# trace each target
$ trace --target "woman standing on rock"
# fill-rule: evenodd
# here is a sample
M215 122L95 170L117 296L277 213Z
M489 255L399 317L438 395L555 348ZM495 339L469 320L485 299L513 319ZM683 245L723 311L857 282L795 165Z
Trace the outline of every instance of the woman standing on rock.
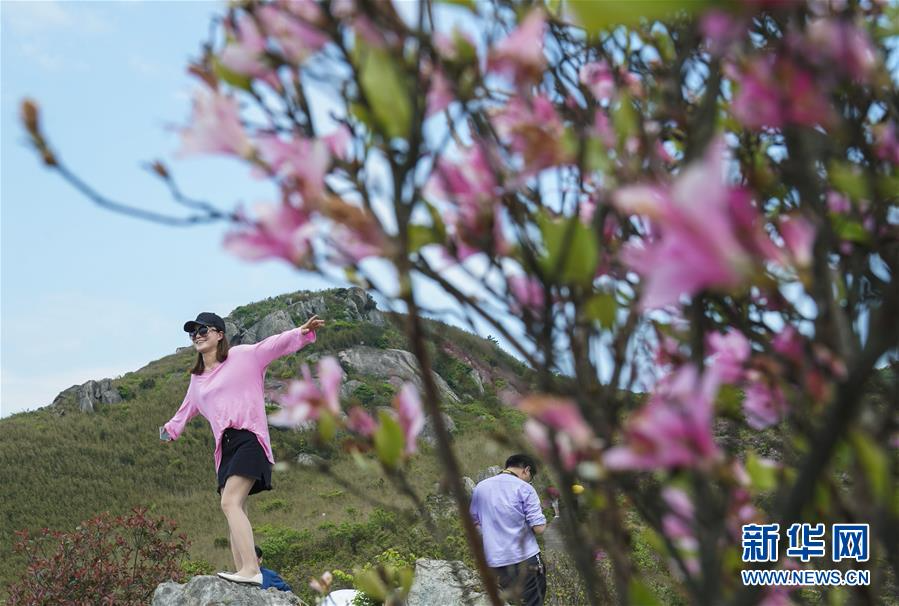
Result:
M295 352L316 339L315 331L326 323L314 315L301 326L269 337L256 344L229 347L222 318L211 312L202 312L194 321L185 322L184 329L190 336L198 355L183 403L172 419L160 429L160 439L167 441L178 439L188 421L200 413L210 422L216 445L214 454L222 510L228 522L230 542L236 573L219 572L219 576L230 581L259 585L263 581L254 549L253 531L246 512L247 495L271 489L271 467L274 462L264 404L263 390L265 369L275 359Z

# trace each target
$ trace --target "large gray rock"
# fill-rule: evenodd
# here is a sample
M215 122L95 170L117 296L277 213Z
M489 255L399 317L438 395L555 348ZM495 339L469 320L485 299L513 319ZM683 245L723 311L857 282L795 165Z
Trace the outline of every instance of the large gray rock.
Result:
M479 483L485 479L492 477L502 472L502 468L499 466L491 466L478 473L477 478L477 483Z
M112 380L107 378L97 381L91 380L81 385L75 385L61 392L53 401L52 405L59 406L68 401L74 400L75 405L81 412L92 413L99 404L115 404L122 401L121 396L116 388L112 386Z
M382 349L365 346L357 346L337 353L341 363L350 366L359 373L384 378L398 389L406 382L412 382L418 389L420 393L424 393L417 360L411 352L397 349ZM440 397L446 403L459 403L459 398L440 376L432 371Z
M479 578L460 561L453 561L418 559L416 563L413 583L406 601L406 606L443 606L454 605L485 606L489 605L489 600L482 592Z
M436 446L437 442L436 433L434 426L433 420L431 416L427 416L425 422L424 426L420 435L420 439L431 446ZM446 413L441 413L445 425L449 433L453 433L456 429L455 421Z
M272 588L264 590L258 588L225 581L215 576L196 576L184 584L169 582L160 584L153 594L151 606L298 606L306 604L291 592L285 592Z

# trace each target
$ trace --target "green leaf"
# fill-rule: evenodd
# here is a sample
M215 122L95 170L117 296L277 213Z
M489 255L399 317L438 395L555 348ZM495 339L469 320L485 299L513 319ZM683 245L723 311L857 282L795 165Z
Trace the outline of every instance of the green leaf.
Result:
M600 326L607 329L611 329L615 324L617 308L617 302L613 293L603 293L595 295L588 300L585 309L587 316L591 319L599 322Z
M592 33L612 28L618 25L636 25L643 18L650 21L667 19L682 11L693 13L703 8L708 4L708 0L691 0L687 2L675 2L671 0L607 0L601 1L567 0L566 5L576 17L578 21L588 32Z
M750 452L747 457L745 465L748 476L749 475L752 487L759 492L767 492L773 490L777 485L777 471L776 467L761 460L754 452Z
M636 135L638 130L638 118L629 95L622 94L618 104L613 108L611 117L613 125L618 137L619 141L624 141L629 137Z
M404 138L408 136L412 112L410 103L409 92L405 75L388 50L369 46L358 36L353 51L353 61L357 68L361 87L370 106L366 109L362 103L352 105L352 110L360 120L374 126L376 130L383 129L383 133L389 138Z
M428 226L411 224L408 228L408 234L409 252L415 252L429 244L438 243L442 242L435 233L432 227Z
M870 238L869 234L862 224L857 221L852 220L842 215L834 215L830 215L834 231L840 239L864 244L868 242Z
M542 260L543 270L553 279L566 283L590 284L593 279L598 260L598 245L595 235L591 229L583 225L577 217L565 219L551 219L544 213L538 218L546 253ZM564 257L559 275L554 275L559 268L560 258Z
M357 567L354 571L355 580L354 583L356 588L360 591L374 599L382 602L386 599L388 590L376 569L362 570Z
M224 65L217 56L213 56L212 61L212 69L216 76L223 81L232 86L239 89L250 91L252 81L250 77L233 71Z
M721 388L716 398L715 405L718 414L735 418L741 418L741 407L744 397L743 391L739 388L733 385L724 384Z
M331 441L334 437L336 433L336 422L332 414L324 410L320 415L317 423L319 437L320 437L322 441L327 442Z
M858 462L862 469L873 494L880 501L884 501L889 493L890 475L887 455L879 446L859 431L853 431L849 436Z
M853 165L849 163L834 162L830 164L829 172L830 180L836 190L847 195L854 201L870 198L867 181L862 173Z
M374 442L375 450L381 462L388 468L395 468L398 464L402 456L404 444L404 438L402 430L398 423L389 412L382 409L379 413L380 425L374 435Z
M474 0L437 0L441 3L450 5L454 5L469 9L469 10L476 13L476 6Z
M642 606L655 606L661 604L657 598L646 585L636 577L632 577L630 582L629 591L629 600L631 604L639 604Z

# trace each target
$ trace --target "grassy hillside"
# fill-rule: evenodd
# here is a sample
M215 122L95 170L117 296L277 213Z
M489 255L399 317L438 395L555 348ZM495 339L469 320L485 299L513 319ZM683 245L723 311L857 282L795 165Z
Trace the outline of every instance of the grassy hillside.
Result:
M156 429L171 417L184 396L194 355L190 350L159 359L112 382L124 399L123 403L98 406L96 413L81 413L72 401L0 420L0 459L4 500L0 522L0 586L5 587L22 572L22 563L11 553L11 531L46 527L64 530L105 510L119 515L140 504L175 520L192 541L190 571L200 572L231 568L226 525L218 504L212 456L213 439L205 419L195 418L177 443L160 443ZM312 452L332 461L334 472L362 492L375 496L382 506L354 496L329 478L293 464L273 475L275 490L250 498L250 517L258 531L257 539L272 555L267 564L281 568L287 580L303 591L309 576L334 567L349 570L372 560L390 546L403 556L464 556L461 539L452 521L443 522L452 539L439 546L420 526L415 516L390 509L410 510L410 505L377 473L362 469L339 450L339 438L331 445L317 444L310 433L272 428L272 442L277 461L293 461L300 452ZM435 369L462 400L448 409L457 426L456 445L466 475L502 461L506 455L484 438L487 432L517 431L522 420L517 413L499 405L498 391L512 381L528 382L526 369L491 342L439 323L430 322L431 346ZM362 343L373 347L408 348L389 316L381 326L346 313L346 290L316 293L329 324L315 345L273 363L267 376L276 380L294 377L302 361ZM294 321L301 321L294 303L312 295L297 293L238 308L231 319L247 328L273 311L288 309ZM381 378L352 374L346 379L360 382L349 398L369 408L389 404L395 388ZM438 462L427 449L411 462L410 477L420 495L427 495L441 476ZM481 391L473 378L470 363L496 373ZM465 352L464 361L451 352Z

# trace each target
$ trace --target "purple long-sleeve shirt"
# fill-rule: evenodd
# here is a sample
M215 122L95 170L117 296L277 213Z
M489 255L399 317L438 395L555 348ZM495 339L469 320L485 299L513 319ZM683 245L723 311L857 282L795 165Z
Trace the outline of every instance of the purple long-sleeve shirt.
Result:
M222 452L221 440L223 432L228 428L243 429L253 432L261 444L269 462L274 463L264 403L264 378L266 367L275 359L295 352L316 339L314 331L302 335L300 327L269 337L255 344L230 347L227 359L210 372L200 375L192 374L186 395L181 406L164 428L172 440L177 439L183 431L186 424L199 413L209 421L215 440L214 460L216 472L221 464Z
M480 526L487 563L492 567L505 566L523 561L539 553L539 547L532 527L546 524L546 519L542 512L539 498L534 488L528 483L511 474L504 473L482 480L474 489L470 507L470 513L475 523Z

